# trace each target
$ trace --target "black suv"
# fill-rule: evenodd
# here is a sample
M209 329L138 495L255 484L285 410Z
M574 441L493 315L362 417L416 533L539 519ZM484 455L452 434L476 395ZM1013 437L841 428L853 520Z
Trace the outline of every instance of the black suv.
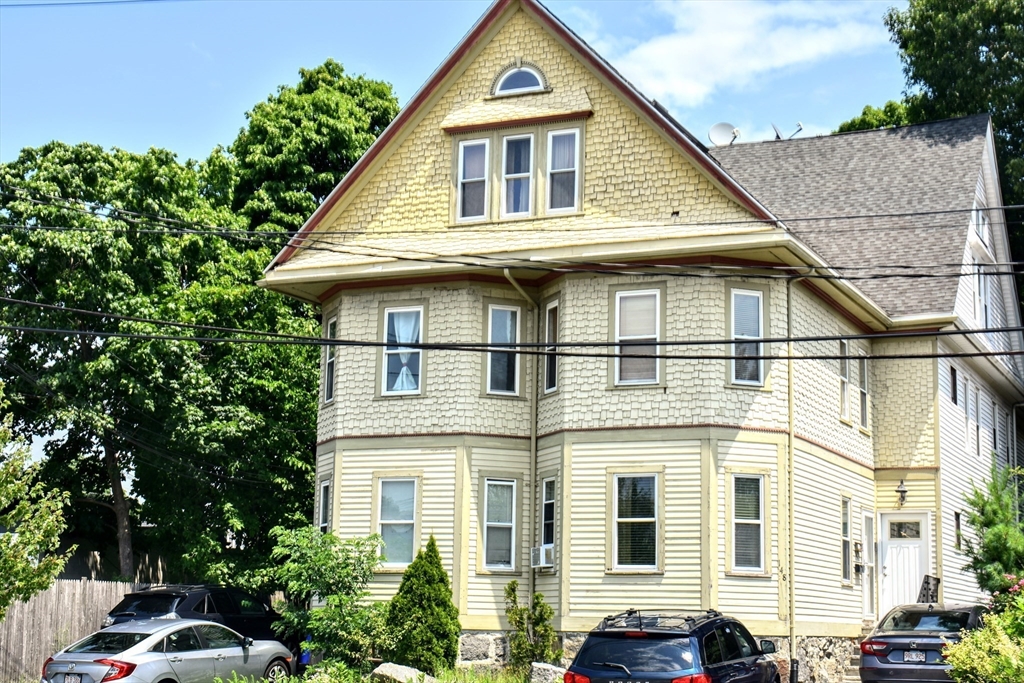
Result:
M564 683L625 683L630 680L653 683L780 683L777 664L764 656L776 652L772 641L762 640L759 645L741 623L712 610L691 614L641 613L635 609L607 617L590 633L564 676Z
M110 611L102 623L101 628L128 621L157 618L202 619L222 624L249 638L278 640L271 625L281 617L261 600L239 589L207 585L176 585L172 586L159 586L125 595L123 600Z

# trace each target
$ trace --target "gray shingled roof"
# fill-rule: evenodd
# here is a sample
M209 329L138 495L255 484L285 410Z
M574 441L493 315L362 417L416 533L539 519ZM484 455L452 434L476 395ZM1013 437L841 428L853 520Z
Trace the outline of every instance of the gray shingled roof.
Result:
M982 163L989 116L982 115L910 126L818 137L733 145L709 150L726 171L781 219L936 211L972 208ZM969 222L968 213L837 220L791 220L786 223L801 239L834 266L876 266L899 264L952 264L962 262ZM855 281L858 286L891 315L953 312L958 281L957 277L938 279L888 279ZM864 275L858 271L848 271L849 275Z

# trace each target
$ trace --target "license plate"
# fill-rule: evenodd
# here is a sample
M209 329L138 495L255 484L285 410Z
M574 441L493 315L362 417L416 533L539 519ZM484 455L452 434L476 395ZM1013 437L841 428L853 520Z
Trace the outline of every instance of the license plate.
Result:
M81 674L73 673L67 673L64 677L64 683L81 683Z
M917 651L904 651L904 662L926 662L926 657L925 652Z

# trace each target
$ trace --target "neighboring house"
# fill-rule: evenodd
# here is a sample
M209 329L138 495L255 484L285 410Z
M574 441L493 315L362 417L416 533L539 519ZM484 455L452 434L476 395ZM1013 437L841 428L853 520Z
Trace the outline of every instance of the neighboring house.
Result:
M463 659L482 659L496 652L488 636L504 628L502 591L511 578L544 594L570 649L603 616L623 609L722 610L786 647L796 637L807 680L838 679L862 626L895 603L916 600L926 575L939 578L938 599L971 600L980 597L958 548L963 489L987 474L993 450L1002 463L1016 458L1014 405L1024 400L1018 356L946 356L1023 348L1019 331L947 336L944 331L1020 326L1012 277L987 274L1010 259L1002 211L1001 207L989 119L976 117L903 128L707 149L654 102L648 101L536 0L498 0L268 268L261 285L322 306L325 337L368 344L326 347L322 357L315 523L344 537L381 533L387 558L370 587L375 597L393 595L405 567L432 533L437 539L464 627ZM573 355L535 355L551 343L613 344L560 349ZM447 344L497 344L487 353L451 349ZM894 273L949 277L864 279ZM501 348L532 344L522 356Z

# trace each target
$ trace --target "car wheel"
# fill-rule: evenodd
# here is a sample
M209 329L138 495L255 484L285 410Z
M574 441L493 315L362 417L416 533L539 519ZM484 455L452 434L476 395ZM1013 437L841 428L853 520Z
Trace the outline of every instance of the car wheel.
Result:
M271 662L268 666L264 674L264 678L271 683L276 683L285 679L289 676L289 671L287 666L282 660L278 659Z

